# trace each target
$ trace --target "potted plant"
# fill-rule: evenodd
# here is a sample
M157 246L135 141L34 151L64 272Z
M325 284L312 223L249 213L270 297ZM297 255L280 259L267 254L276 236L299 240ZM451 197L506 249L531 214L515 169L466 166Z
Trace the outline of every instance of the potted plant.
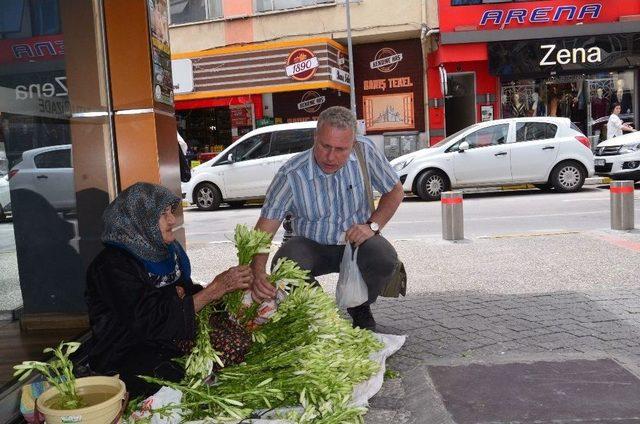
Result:
M113 422L118 416L122 408L122 403L125 396L125 383L116 377L93 376L76 379L73 373L73 364L69 356L80 348L80 343L74 342L63 342L56 348L45 348L44 353L53 353L54 357L50 362L27 361L15 366L14 376L20 376L20 380L24 380L34 371L39 372L52 387L39 396L36 402L36 407L44 416L48 424L76 422L101 424Z

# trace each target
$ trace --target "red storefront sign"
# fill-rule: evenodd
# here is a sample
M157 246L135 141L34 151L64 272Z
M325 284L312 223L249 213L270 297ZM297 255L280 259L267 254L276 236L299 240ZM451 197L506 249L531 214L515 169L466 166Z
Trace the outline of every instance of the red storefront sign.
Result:
M41 36L22 39L10 39L0 40L0 63L40 62L59 59L63 58L65 53L64 48L64 41L62 33L57 35Z
M314 53L309 50L304 48L299 48L290 53L286 63L286 75L298 81L304 81L312 78L315 74L320 63Z
M236 105L247 105L253 103L254 107L255 119L263 119L263 106L262 95L257 94L255 95L223 97L190 100L176 101L175 104L175 110L186 110L219 107L228 107Z
M640 14L640 1L605 1L583 0L557 0L503 3L499 4L465 5L452 6L452 0L439 0L439 16L441 32L448 32L466 30L495 30L558 25L568 25L618 22L621 16L631 16Z

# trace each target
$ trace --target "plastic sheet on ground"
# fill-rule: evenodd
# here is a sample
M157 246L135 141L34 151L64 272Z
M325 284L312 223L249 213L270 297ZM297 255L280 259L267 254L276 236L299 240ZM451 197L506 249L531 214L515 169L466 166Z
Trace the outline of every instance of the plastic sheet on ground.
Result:
M400 349L406 341L406 335L394 335L374 333L375 337L385 345L381 350L371 354L370 359L380 364L380 368L378 372L368 380L361 383L356 386L352 395L352 404L355 406L368 406L368 400L378 393L382 386L384 379L384 375L386 368L386 359ZM241 423L262 424L294 424L290 421L279 419L277 417L293 410L303 411L301 407L294 407L290 408L281 408L266 412L261 416L258 410L256 414L259 418L244 419ZM145 401L145 405L148 405L152 411L156 407L164 406L171 402L175 402L178 395L181 399L181 392L164 387ZM169 418L160 417L156 413L152 419L152 424L173 424L177 422ZM212 423L215 421L204 419L206 420L192 421L184 424L205 424Z

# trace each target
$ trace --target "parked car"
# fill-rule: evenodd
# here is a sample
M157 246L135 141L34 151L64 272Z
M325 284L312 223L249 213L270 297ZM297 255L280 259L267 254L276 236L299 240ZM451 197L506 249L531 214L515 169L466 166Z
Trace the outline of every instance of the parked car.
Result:
M435 145L394 159L391 163L399 177L405 192L414 193L424 200L438 200L443 191L455 188L531 183L542 189L554 189L560 192L578 191L584 184L585 178L594 174L594 162L588 138L567 118L549 117L511 118L478 123L464 129L446 138Z
M632 132L605 141L601 143L596 147L595 156L595 170L598 175L606 176L614 179L618 179L640 181L640 132Z
M47 200L56 210L70 210L76 207L74 180L71 153L71 144L42 147L25 151L22 155L22 160L11 168L8 175L11 190L27 189L37 193Z
M11 208L10 191L9 186L8 175L2 175L0 178L0 223L6 220L8 215L11 213Z
M214 158L193 168L191 180L183 186L186 200L203 210L216 210L223 201L234 207L242 206L246 201L263 199L272 180L279 168L290 158L296 154L312 147L316 121L298 123L272 125L254 130L246 134L224 150Z

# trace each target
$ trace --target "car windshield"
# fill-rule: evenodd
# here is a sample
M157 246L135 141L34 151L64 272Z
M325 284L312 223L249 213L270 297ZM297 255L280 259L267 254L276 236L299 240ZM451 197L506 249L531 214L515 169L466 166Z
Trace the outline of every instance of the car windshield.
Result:
M474 128L478 126L478 124L473 124L475 125L470 126L458 131L454 134L450 135L437 143L429 147L430 148L435 148L440 147L444 145L462 133L470 129Z

